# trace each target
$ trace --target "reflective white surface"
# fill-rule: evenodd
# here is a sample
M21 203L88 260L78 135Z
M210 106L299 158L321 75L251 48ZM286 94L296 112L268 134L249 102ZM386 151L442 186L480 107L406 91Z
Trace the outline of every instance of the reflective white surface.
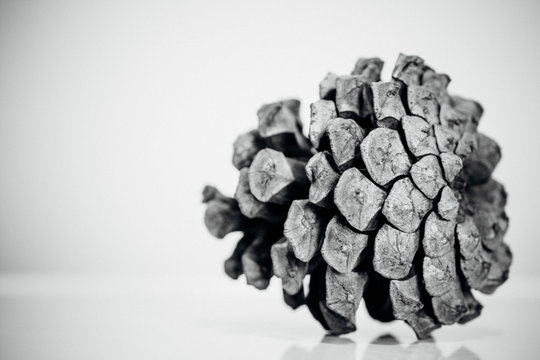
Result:
M305 307L293 312L282 303L279 284L274 280L267 292L259 292L240 281L194 277L190 278L159 276L151 277L101 276L1 275L0 280L0 359L42 359L280 359L284 360L349 359L508 359L514 357L521 359L537 359L540 347L536 330L540 319L540 281L535 278L513 278L492 297L480 296L485 307L482 317L464 326L445 327L436 332L431 340L417 342L410 328L399 322L382 324L370 319L361 305L358 315L356 332L339 338L327 336Z

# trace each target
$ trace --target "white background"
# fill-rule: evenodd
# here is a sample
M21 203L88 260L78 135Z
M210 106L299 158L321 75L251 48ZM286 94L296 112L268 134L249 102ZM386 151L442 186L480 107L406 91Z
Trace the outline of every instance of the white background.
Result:
M192 291L182 286L182 279L204 277L216 296L239 289L223 278L222 262L233 249L235 234L222 241L212 239L204 227L200 192L206 183L216 184L224 193L233 194L238 174L231 164L232 143L238 134L256 126L256 111L261 104L289 97L302 99L302 114L307 127L308 105L318 97L318 83L328 71L348 74L359 56L379 56L387 62L383 75L387 80L399 52L421 55L430 66L451 76L450 92L477 99L486 108L480 129L499 142L504 154L494 176L507 186L510 227L506 238L515 255L510 279L540 276L538 225L540 193L538 102L540 98L540 4L534 1L143 1L5 1L0 1L0 270L2 274L113 274L178 276L178 291Z

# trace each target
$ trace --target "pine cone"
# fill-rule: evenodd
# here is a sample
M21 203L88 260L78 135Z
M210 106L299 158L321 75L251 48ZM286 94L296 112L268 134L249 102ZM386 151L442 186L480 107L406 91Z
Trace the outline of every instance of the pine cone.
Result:
M411 326L419 338L423 338L442 325L467 322L479 316L483 306L473 297L473 290L490 294L507 279L512 256L503 238L509 223L504 210L506 195L504 187L490 177L501 156L499 147L493 140L476 131L483 109L477 102L448 94L447 89L450 78L431 69L417 56L399 55L390 83L379 81L383 63L379 58L359 59L351 75L341 76L329 73L320 85L320 99L311 105L310 141L317 151L306 163L306 175L292 169L291 160L270 161L282 174L268 179L260 158L271 158L266 149L259 152L245 175L249 184L244 189L264 204L278 204L290 208L282 230L281 219L273 225L256 226L257 231L274 228L272 239L280 239L272 245L267 241L258 256L272 259L274 274L282 280L286 300L296 299L295 305L303 303L303 278L309 273L309 292L305 301L313 315L330 333L339 334L355 331L355 314L362 298L370 315L381 321L403 320ZM291 173L297 181L292 185Z

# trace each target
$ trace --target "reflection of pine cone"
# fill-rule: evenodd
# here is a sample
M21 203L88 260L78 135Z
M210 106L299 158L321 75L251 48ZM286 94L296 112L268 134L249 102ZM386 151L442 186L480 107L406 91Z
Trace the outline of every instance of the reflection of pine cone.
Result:
M451 78L430 69L420 57L399 55L390 83L379 81L383 63L380 59L360 59L350 76L327 75L320 86L320 99L312 104L309 138L317 152L305 165L307 179L299 169L308 148L299 133L277 142L279 151L261 150L241 177L239 189L259 201L257 209L264 212L270 207L290 207L283 229L280 216L256 224L243 218L235 229L251 229L244 238L270 230L270 241L249 252L239 245L239 252L258 259L272 260L274 274L282 280L286 300L298 306L304 297L302 284L305 274L310 275L307 305L314 316L330 332L338 334L355 330L355 313L362 297L371 316L382 321L405 320L421 339L442 324L464 323L479 316L482 306L473 298L472 289L490 294L507 279L512 254L502 239L509 223L504 210L506 195L503 186L490 177L500 158L500 149L494 141L476 130L483 110L477 102L448 94L446 88ZM254 154L262 146L249 146L245 153ZM214 220L210 205L207 211L207 224ZM259 114L271 114L276 110L262 108ZM241 212L248 217L246 205L239 204ZM295 144L288 155L284 144ZM232 230L231 220L221 220ZM285 236L272 246L272 242L279 239L282 230ZM218 217L224 219L231 216L229 212Z

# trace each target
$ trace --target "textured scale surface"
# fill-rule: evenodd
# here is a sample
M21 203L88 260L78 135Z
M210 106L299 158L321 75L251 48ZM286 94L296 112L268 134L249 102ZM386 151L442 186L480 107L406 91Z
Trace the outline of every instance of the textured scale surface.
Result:
M259 128L239 136L234 145L233 163L240 171L239 184L234 198L227 197L212 187L205 187L202 200L207 204L205 224L214 236L221 238L236 230L244 233L233 253L225 262L225 272L234 279L244 275L248 283L260 289L267 288L273 275L281 280L285 303L293 308L305 305L326 330L333 334L342 334L356 330L355 314L362 301L371 316L380 321L402 320L410 326L419 338L424 338L441 326L467 322L479 316L483 307L474 297L476 291L492 294L508 277L513 255L504 240L509 221L505 212L506 194L504 187L491 176L501 157L500 147L494 140L477 131L483 110L477 102L448 93L450 77L435 71L420 57L399 54L390 81L381 81L382 59L360 57L350 75L327 74L320 84L320 98L311 103L309 137L304 136L299 115L300 102L292 99L264 105L258 112Z

